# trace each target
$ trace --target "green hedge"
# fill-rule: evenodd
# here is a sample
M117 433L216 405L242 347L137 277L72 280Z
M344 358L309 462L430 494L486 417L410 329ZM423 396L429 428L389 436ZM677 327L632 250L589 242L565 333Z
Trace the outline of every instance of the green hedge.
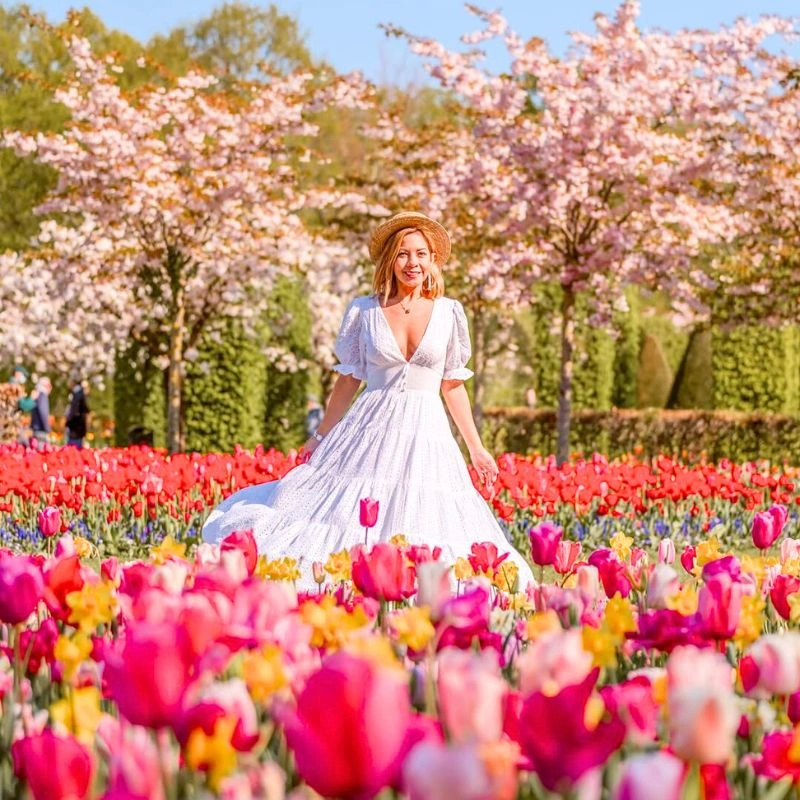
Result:
M606 412L580 411L573 414L571 432L571 450L576 453L601 452L613 457L636 451L649 456L665 453L686 458L706 457L713 460L728 458L738 461L759 459L800 464L800 415L787 415L708 411L660 410L615 410ZM484 410L483 435L485 445L495 452L506 451L549 454L555 452L556 434L556 413L554 409L488 408Z
M158 447L166 447L166 397L164 373L148 360L138 344L133 343L117 354L113 379L113 400L115 424L115 445L122 446L128 445L128 434L133 427L143 427L153 432L153 444Z
M800 407L800 368L798 350L800 339L797 327L772 328L750 325L727 331L713 329L711 352L713 383L713 405L718 409L748 410L753 409L783 413L796 412Z

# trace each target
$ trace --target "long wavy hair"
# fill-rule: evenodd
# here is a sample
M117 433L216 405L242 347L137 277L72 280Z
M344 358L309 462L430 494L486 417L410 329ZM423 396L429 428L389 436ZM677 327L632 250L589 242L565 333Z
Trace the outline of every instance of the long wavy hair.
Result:
M425 240L431 253L431 262L428 275L423 283L422 296L432 299L444 296L444 281L442 273L436 261L437 255L433 248L431 240L421 228L409 227L398 230L388 238L378 258L373 279L373 289L376 295L383 297L384 303L397 292L397 281L394 271L394 264L402 245L403 240L409 233L420 233Z

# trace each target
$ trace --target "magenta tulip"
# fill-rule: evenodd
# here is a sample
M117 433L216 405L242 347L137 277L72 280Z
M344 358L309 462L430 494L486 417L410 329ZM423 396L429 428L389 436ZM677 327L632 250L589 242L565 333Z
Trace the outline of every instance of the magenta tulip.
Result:
M61 513L59 508L54 506L47 506L38 513L38 527L41 534L48 538L57 535L61 530Z
M243 553L246 567L249 575L253 575L257 566L258 558L258 550L254 535L252 530L243 530L241 531L234 531L223 539L220 546L220 551L238 550Z
M282 707L278 712L288 744L294 755L298 774L313 790L326 797L355 798L372 797L384 788L398 783L402 760L409 747L409 733L412 720L408 683L404 674L345 652L338 652L325 660L321 668L311 676L298 698L296 708Z
M550 521L545 521L530 529L529 534L532 560L539 566L545 566L553 564L556 558L558 545L563 535L563 531L561 527Z
M53 800L57 798L69 798L73 800L82 800L88 796L93 769L92 759L89 751L74 738L57 736L52 730L46 728L43 732L17 740L11 747L11 753L15 775L27 784L33 800Z
M415 569L409 562L401 548L391 543L378 543L368 552L359 545L354 549L352 564L352 577L354 585L366 596L377 600L398 601L412 596L416 591Z
M741 611L744 588L742 584L732 578L728 573L722 572L709 578L701 588L698 595L698 615L704 635L714 639L725 640L733 636L737 627Z
M779 538L784 528L788 513L784 506L775 504L765 512L755 513L752 524L752 538L755 546L761 549L768 549Z
M367 528L373 528L377 523L379 511L379 501L375 499L367 497L360 500L360 525Z
M0 621L12 625L23 623L35 610L43 595L44 583L41 571L27 556L7 556L0 559Z

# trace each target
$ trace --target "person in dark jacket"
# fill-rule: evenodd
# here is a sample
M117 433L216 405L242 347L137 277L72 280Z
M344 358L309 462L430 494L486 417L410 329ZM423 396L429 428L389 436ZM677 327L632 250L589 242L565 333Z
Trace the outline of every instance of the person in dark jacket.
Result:
M38 380L33 396L35 402L31 414L31 424L32 436L30 445L38 448L49 441L51 430L49 396L53 386L47 377L43 377Z
M86 393L81 381L76 381L70 394L66 417L67 445L82 448L87 431L87 418L90 411L86 398Z

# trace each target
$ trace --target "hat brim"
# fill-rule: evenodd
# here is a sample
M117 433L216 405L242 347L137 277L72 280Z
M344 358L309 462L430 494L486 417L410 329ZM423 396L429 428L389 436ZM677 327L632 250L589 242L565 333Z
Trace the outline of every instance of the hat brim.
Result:
M451 254L451 243L449 235L442 225L419 212L402 212L393 216L379 225L371 235L369 243L369 253L373 263L377 263L388 239L398 231L407 228L417 228L423 231L430 239L436 258L436 264L440 266L447 262Z

